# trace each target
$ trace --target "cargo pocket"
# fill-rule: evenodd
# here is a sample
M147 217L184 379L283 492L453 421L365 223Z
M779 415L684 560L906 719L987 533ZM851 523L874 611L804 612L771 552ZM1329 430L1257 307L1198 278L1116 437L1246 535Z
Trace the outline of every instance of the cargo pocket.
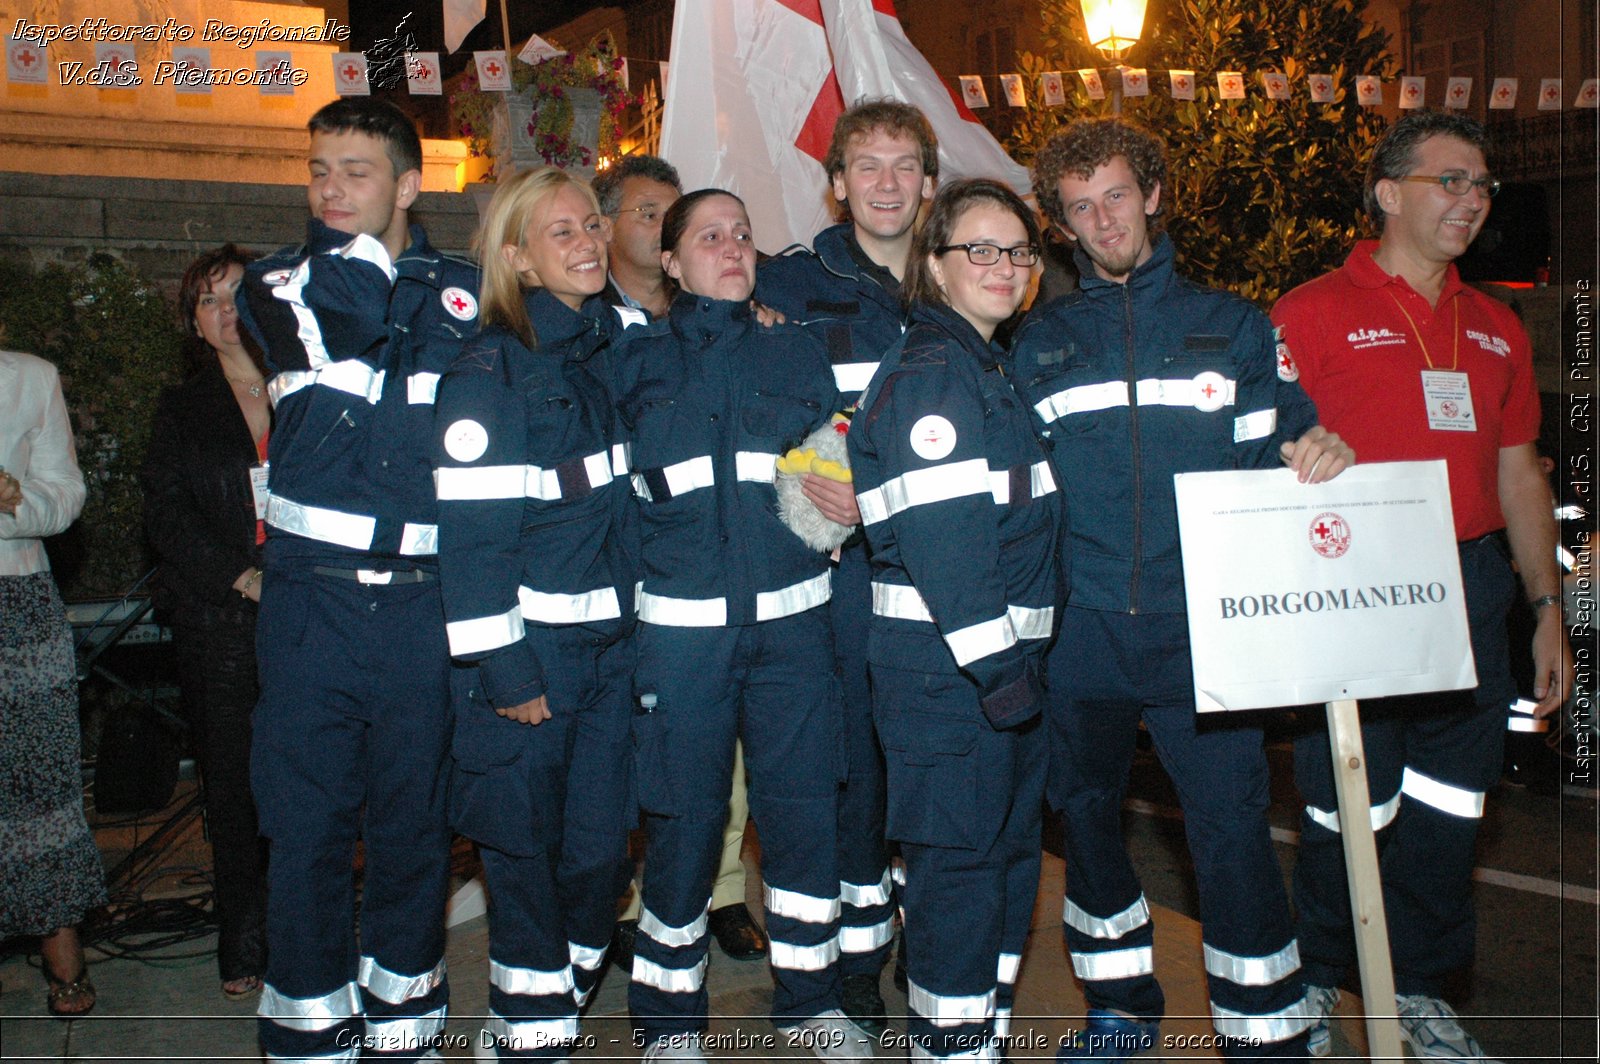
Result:
M675 790L671 777L671 762L668 749L670 722L667 712L659 708L652 712L636 714L632 720L631 730L634 762L634 782L640 808L647 813L664 816L676 816Z
M928 713L908 708L891 710L881 715L878 721L888 769L888 802L886 836L899 842L962 849L976 849L974 816L978 803L978 721Z

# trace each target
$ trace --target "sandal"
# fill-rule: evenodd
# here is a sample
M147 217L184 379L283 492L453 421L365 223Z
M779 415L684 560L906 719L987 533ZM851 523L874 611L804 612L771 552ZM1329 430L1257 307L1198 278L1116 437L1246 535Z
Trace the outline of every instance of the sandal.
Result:
M224 981L220 984L223 995L231 1000L237 1000L249 997L259 992L262 986L261 977L252 975Z
M47 1009L52 1016L64 1020L72 1020L86 1015L92 1011L96 1004L96 991L88 975L87 966L83 964L75 978L69 981L62 980L42 966L43 974L47 984Z

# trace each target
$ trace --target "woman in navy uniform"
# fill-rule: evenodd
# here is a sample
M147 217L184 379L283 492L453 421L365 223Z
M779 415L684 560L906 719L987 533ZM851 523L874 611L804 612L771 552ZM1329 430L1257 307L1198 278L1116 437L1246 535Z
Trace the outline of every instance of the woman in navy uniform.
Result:
M635 570L630 494L612 397L617 318L596 296L606 279L606 224L588 186L549 166L500 181L478 239L483 275L480 336L468 342L440 384L436 404L436 487L439 503L441 579L453 669L454 732L450 808L453 827L478 842L490 894L490 996L487 1028L501 1057L564 1057L578 1033L578 1012L597 980L614 917L614 900L628 883L629 743Z
M942 188L915 243L905 283L911 321L905 337L884 358L851 424L849 448L863 524L871 547L873 615L868 646L876 724L888 765L888 837L900 843L908 877L904 898L912 1059L998 1060L1008 1025L1013 990L1033 908L1040 867L1040 818L1047 754L1040 722L1043 656L1061 599L1056 557L1065 504L1028 413L1001 369L1003 351L992 339L1025 299L1040 252L1040 233L1032 214L1010 190L997 182L971 179Z

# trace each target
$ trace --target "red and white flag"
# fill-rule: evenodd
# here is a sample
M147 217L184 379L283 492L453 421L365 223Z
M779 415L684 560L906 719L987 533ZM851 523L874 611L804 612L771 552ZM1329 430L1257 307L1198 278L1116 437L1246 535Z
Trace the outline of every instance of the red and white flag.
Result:
M1560 110L1562 106L1562 78L1546 78L1541 80L1540 91L1537 106L1537 110Z
M1143 68L1123 68L1122 75L1123 96L1128 97L1148 96L1149 84L1147 70Z
M550 58L559 57L568 54L563 50L556 47L536 34L532 34L517 57L522 61L531 65Z
M444 35L447 51L453 53L459 49L468 33L485 18L486 0L443 0Z
M211 53L209 48L181 46L172 47L172 61L179 70L183 71L185 76L173 80L174 91L179 94L212 94L212 88L205 74L211 69Z
M1450 77L1447 82L1443 102L1445 108L1458 109L1463 109L1467 107L1470 101L1472 85L1472 77Z
M1426 79L1422 76L1402 76L1399 94L1399 107L1403 109L1415 109L1422 108L1425 104L1426 90Z
M1041 87L1043 100L1047 106L1063 106L1066 101L1062 77L1060 71L1050 71L1044 73L1041 78Z
M1008 106L1012 107L1021 108L1026 106L1022 77L1020 74L1006 74L1000 76L1001 87Z
M259 94L265 96L293 96L295 91L293 79L294 70L292 55L289 51L272 50L268 51L256 50L255 55L257 73L266 72L270 75L260 79Z
M1169 70L1169 77L1171 94L1174 99L1191 101L1195 99L1195 72L1191 70Z
M1518 90L1518 79L1514 77L1500 77L1494 79L1490 92L1489 103L1489 109L1514 109Z
M961 87L962 99L965 106L972 109L981 109L989 106L986 89L980 76L974 75L963 75L958 78Z
M511 92L513 88L511 74L511 69L504 50L474 51L474 58L481 91Z
M1313 73L1308 80L1308 86L1312 103L1333 103L1336 91L1336 83L1332 74L1319 74Z
M333 69L336 92L341 96L370 96L370 87L366 56L359 52L338 52L333 55Z
M1593 108L1600 107L1600 79L1588 78L1581 85L1572 105L1576 108Z
M1225 100L1243 100L1245 97L1244 80L1240 72L1222 71L1216 74L1219 92L1219 98Z
M405 60L408 85L410 95L442 95L442 84L440 72L439 52L407 52Z
M1280 72L1266 71L1261 74L1263 87L1269 99L1278 100L1288 100L1290 96L1290 88L1287 76Z
M47 84L48 48L22 39L8 36L6 40L7 78L10 83Z
M1095 68L1085 68L1077 71L1083 83L1086 92L1089 98L1095 100L1103 100L1106 96L1105 87L1099 70Z
M1382 105L1382 82L1380 77L1373 75L1361 75L1356 78L1357 101L1360 106L1368 107Z

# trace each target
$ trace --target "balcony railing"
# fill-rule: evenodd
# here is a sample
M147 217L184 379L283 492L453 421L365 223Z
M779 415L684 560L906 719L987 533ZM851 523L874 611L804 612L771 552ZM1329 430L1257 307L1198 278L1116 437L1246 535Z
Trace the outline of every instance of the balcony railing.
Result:
M1596 111L1586 109L1575 109L1525 118L1491 122L1487 127L1490 141L1489 161L1497 176L1510 181L1535 181L1559 176L1593 175L1596 171Z

